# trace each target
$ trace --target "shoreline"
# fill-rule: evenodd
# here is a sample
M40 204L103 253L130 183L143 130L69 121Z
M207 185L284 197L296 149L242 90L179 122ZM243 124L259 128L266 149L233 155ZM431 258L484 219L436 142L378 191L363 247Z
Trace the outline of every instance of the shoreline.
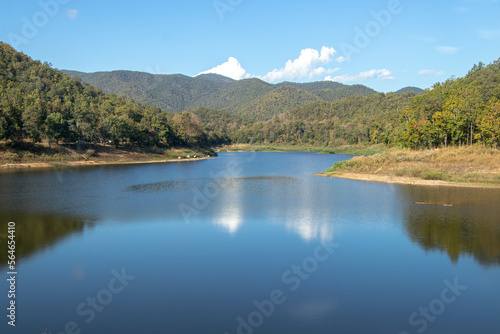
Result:
M49 163L45 162L19 163L9 163L0 165L0 172L11 171L23 170L28 169L40 169L63 168L96 166L115 165L149 164L161 163L182 162L199 161L209 159L213 159L208 157L204 157L202 158L178 159L152 160L122 161L95 161L91 160L87 161L78 161L56 162Z
M458 187L463 188L500 189L500 185L492 184L464 183L436 180L426 180L409 177L403 177L387 175L362 174L352 173L319 173L314 176L327 177L332 177L339 178L362 181L392 184L396 184L418 186L431 186Z

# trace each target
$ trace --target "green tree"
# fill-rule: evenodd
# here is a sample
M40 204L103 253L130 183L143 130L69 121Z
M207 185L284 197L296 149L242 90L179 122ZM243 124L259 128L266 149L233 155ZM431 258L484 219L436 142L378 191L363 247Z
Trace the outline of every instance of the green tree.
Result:
M46 131L47 136L51 139L55 139L57 144L61 139L65 138L68 129L68 125L62 114L57 112L52 114L48 115L45 121Z

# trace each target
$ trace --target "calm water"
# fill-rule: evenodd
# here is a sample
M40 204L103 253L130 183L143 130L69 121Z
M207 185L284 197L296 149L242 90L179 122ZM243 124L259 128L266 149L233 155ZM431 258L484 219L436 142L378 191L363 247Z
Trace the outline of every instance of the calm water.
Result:
M500 333L500 190L491 190L403 186L318 177L312 175L349 156L306 153L223 153L219 158L200 162L100 167L0 175L0 233L6 233L8 220L17 222L18 281L17 286L17 328L7 326L6 314L7 298L5 236L2 236L1 267L2 333L97 333L230 333L291 333ZM434 205L418 205L414 202L426 202Z

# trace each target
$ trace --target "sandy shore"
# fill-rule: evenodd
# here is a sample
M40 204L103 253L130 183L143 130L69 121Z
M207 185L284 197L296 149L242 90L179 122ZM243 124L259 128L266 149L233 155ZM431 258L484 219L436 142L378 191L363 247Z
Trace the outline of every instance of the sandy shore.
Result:
M140 164L167 163L172 162L185 162L205 160L211 158L192 158L188 159L177 159L155 160L148 160L126 161L72 161L66 162L44 163L39 163L35 162L31 163L20 163L6 164L0 165L0 171L23 169L31 168L36 169L71 167L96 166L109 165L117 165Z
M332 177L341 178L364 181L387 183L398 184L410 185L433 186L459 187L466 188L500 188L500 185L477 184L473 183L463 183L451 182L435 180L424 180L416 178L407 177L403 177L384 175L363 174L345 173L320 173L315 176L328 177Z

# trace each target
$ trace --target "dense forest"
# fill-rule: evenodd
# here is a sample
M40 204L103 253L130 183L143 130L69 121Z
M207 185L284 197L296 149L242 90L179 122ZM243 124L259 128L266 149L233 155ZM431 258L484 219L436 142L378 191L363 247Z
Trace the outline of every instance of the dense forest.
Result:
M121 71L86 73L62 70L71 77L78 77L83 81L101 89L105 92L123 96L158 107L163 110L175 112L200 108L200 107L226 111L236 114L248 116L256 121L269 119L294 107L304 106L313 102L321 100L331 101L354 95L364 96L376 93L374 90L362 85L356 85L350 86L330 81L324 81L308 83L301 83L285 82L278 84L270 84L257 78L243 79L238 81L216 74L205 74L194 77L190 77L178 74L170 75L157 75L141 72Z
M212 134L206 131L200 121L194 114L186 112L174 114L163 111L159 108L136 102L128 98L107 94L88 84L83 84L79 78L72 78L52 68L50 64L35 61L4 43L0 43L0 139L16 142L28 139L34 143L45 139L51 142L63 141L68 142L83 141L87 142L110 141L117 145L122 142L144 145L183 146L203 146L218 141Z
M365 96L354 95L331 101L317 101L306 105L293 108L291 103L287 111L273 116L269 120L251 121L234 114L203 110L193 110L208 126L220 136L237 143L270 143L334 146L346 144L374 144L383 143L388 145L413 148L424 148L482 144L497 148L500 144L500 59L487 66L481 63L474 66L464 78L452 78L443 83L438 83L431 89L417 95L411 87L406 88L397 93L378 93ZM226 124L221 121L221 116L232 120Z
M414 98L403 112L402 121L404 128L397 142L406 147L414 148L469 144L480 143L495 147L500 146L500 59L487 66L481 63L474 66L464 78L453 79L434 85L433 89L427 91L423 94Z
M0 140L20 141L28 139L36 143L41 140L70 142L81 141L89 142L110 141L117 145L123 142L147 146L211 146L234 143L333 146L348 144L380 144L416 148L481 144L497 147L500 143L500 59L487 66L482 63L475 65L464 78L452 78L422 93L417 87L407 87L395 93L378 93L360 85L348 86L333 82L295 83L286 82L272 85L255 78L236 81L219 75L207 74L192 78L180 75L152 75L144 73L121 71L96 74L71 73L72 77L16 51L7 44L0 43ZM114 87L120 95L108 94L81 80L77 75L104 88ZM178 110L182 105L198 105L199 107L174 113L167 110ZM150 105L132 100L146 100Z
M382 143L390 144L394 142L400 130L400 116L402 112L415 96L414 91L402 94L393 93L385 94L380 93L367 96L352 96L331 102L323 101L318 101L302 107L294 108L267 121L259 121L255 122L227 112L202 109L193 110L208 127L217 133L221 137L227 138L236 143L259 143L325 146L335 146L347 144ZM231 120L224 123L224 119Z

